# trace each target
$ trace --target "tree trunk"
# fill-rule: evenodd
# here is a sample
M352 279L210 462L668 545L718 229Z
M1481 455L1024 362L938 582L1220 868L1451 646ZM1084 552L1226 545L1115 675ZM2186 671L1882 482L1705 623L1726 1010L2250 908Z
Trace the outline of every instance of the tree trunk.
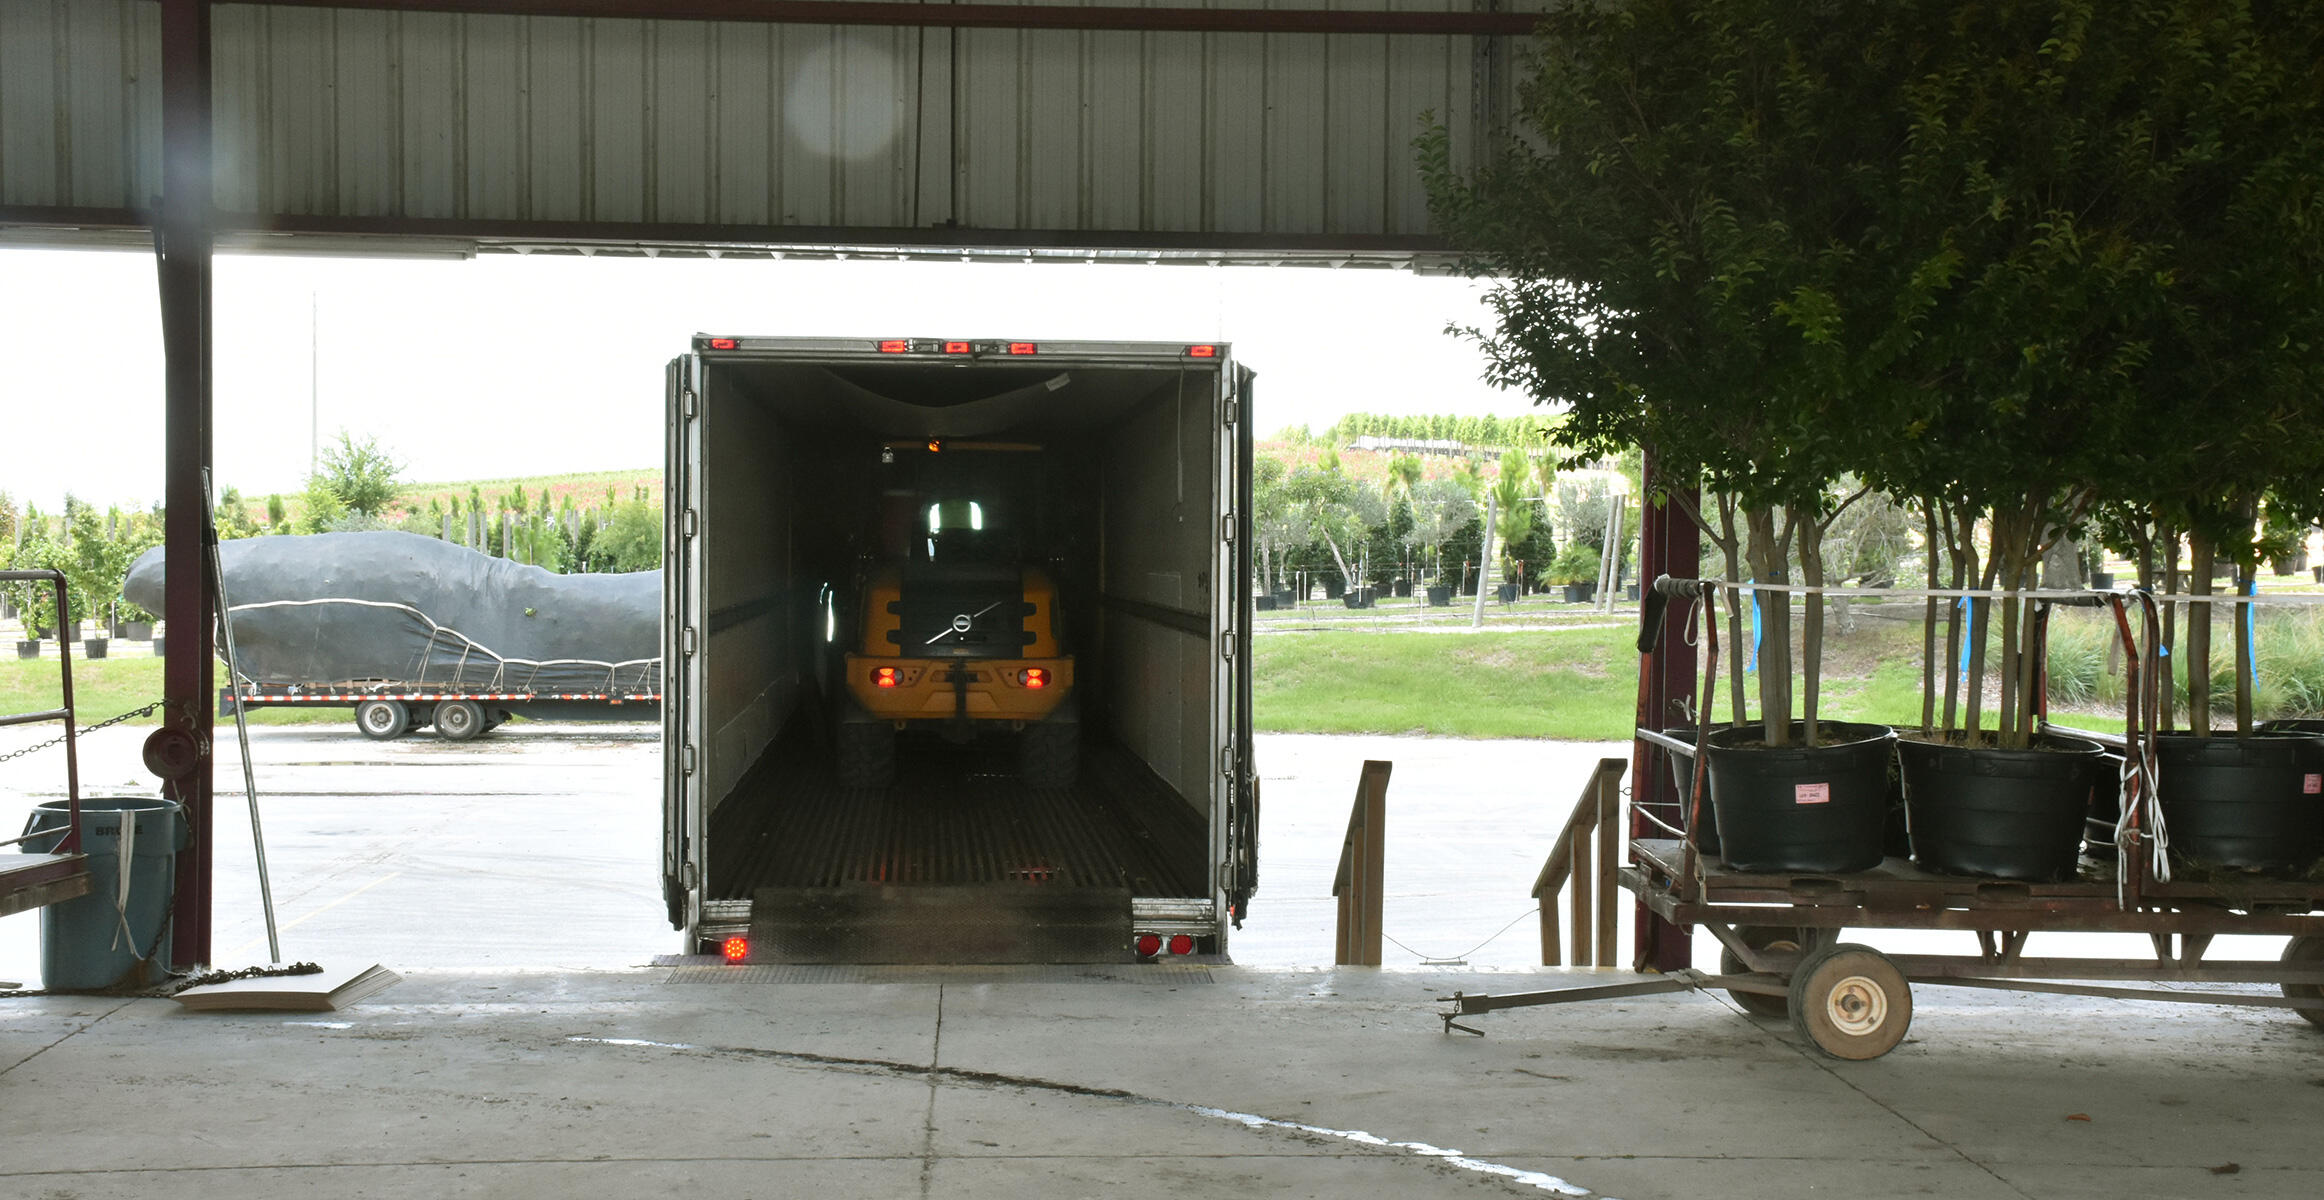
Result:
M1804 598L1802 653L1802 716L1805 744L1811 747L1819 744L1817 729L1820 682L1820 666L1825 620L1825 603L1821 593L1810 591ZM1803 584L1819 588L1825 580L1821 541L1823 525L1811 515L1801 523L1799 549Z
M2234 641L2237 668L2235 706L2236 732L2238 737L2250 736L2253 723L2253 686L2256 670L2251 639L2250 604L2239 602L2233 607ZM2255 568L2238 568L2237 595L2250 595L2255 593Z
M1741 596L1730 588L1726 594L1730 635L1728 649L1729 664L1730 722L1736 729L1744 726L1748 712L1744 670L1746 649L1741 634ZM1738 582L1745 577L1740 556L1741 539L1735 523L1736 507L1731 496L1719 496L1718 501L1721 531L1713 540L1723 553L1726 579ZM1702 719L1707 726L1711 714L1704 713Z
M1925 601L1924 621L1921 731L1924 737L1933 734L1936 708L1936 681L1939 668L1936 658L1936 629L1940 611L1940 601L1934 595ZM1933 592L1940 587L1940 560L1937 509L1934 500L1924 500L1923 508L1927 588Z
M2211 605L2206 601L2198 600L2191 605L2186 633L2188 693L2188 721L2192 734L2205 738L2211 732L2210 698ZM2191 549L2190 559L2191 595L2204 598L2213 594L2214 547L2209 535L2191 531L2189 538Z
M1770 591L1757 593L1759 620L1759 696L1767 746L1784 747L1789 745L1792 708L1790 644L1791 601L1788 592ZM1754 582L1765 584L1785 583L1787 553L1776 528L1776 509L1765 505L1747 509L1745 514L1749 537L1746 551Z
M2166 732L2175 726L2176 696L2178 602L2173 601L2162 604L2161 644L2159 653L2157 727ZM2166 525L2158 525L2158 539L2163 555L2161 574L2163 595L2179 594L2180 584L2179 553L2181 540L2178 531Z
M1964 685L1966 711L1963 724L1968 744L1976 744L1982 727L1983 694L1990 625L1993 603L1988 599L1971 604L1972 617L1967 628L1969 667ZM2001 555L1988 552L1982 575L1978 577L1977 590L1994 591ZM1976 513L1967 511L1962 517L1965 544L1973 545Z

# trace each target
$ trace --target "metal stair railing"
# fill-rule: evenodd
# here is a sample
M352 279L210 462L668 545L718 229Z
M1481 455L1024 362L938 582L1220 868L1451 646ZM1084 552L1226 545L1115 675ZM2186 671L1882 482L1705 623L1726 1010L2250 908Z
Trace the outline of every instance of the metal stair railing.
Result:
M63 722L69 820L58 846L50 856L27 856L16 864L0 858L0 915L10 914L85 895L89 879L81 848L81 815L77 763L77 728L74 715L70 639L60 637L61 707L14 714L0 714L0 728L57 721ZM71 628L67 583L60 570L0 570L0 583L30 582L51 584L56 590L57 623L60 634ZM0 838L0 849L56 834L52 828L36 833Z

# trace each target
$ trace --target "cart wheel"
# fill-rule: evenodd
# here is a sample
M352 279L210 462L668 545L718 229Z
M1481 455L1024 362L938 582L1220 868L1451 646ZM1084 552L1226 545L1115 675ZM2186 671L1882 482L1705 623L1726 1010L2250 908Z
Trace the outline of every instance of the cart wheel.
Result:
M2291 939L2281 959L2284 964L2310 968L2324 968L2324 936L2304 936ZM2280 986L2286 998L2313 1001L2324 1001L2324 985L2285 983ZM2291 1010L2311 1023L2324 1028L2324 1008L2304 1008Z
M448 741L463 742L476 737L484 727L483 709L473 701L452 700L439 702L434 709L434 726L438 736Z
M1743 926L1734 931L1752 949L1799 951L1805 944L1802 930L1789 927L1759 927ZM1789 1015L1790 1007L1788 999L1783 996L1730 990L1727 994L1744 1010L1754 1015L1781 1019ZM1720 974L1736 974L1751 970L1732 950L1721 945Z
M355 720L362 735L374 740L393 740L406 732L410 724L409 710L399 701L374 699L361 702L355 710Z
M1792 1026L1827 1056L1848 1060L1869 1060L1886 1054L1902 1041L1910 1025L1912 1006L1909 984L1901 970L1888 957L1866 946L1838 943L1808 955L1791 981L1789 1001Z

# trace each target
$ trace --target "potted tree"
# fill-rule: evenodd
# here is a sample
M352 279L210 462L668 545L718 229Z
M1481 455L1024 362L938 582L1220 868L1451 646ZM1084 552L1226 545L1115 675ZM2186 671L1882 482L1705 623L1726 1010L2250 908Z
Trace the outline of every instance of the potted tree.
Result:
M1544 573L1544 582L1563 586L1563 601L1569 603L1588 603L1594 598L1595 587L1602 569L1602 560L1599 551L1577 539L1570 541L1560 550Z

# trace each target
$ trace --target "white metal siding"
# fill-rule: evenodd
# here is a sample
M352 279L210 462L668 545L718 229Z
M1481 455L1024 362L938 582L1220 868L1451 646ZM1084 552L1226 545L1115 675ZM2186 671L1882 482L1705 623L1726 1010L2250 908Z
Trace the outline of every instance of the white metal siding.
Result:
M880 228L956 225L969 230L1150 231L1239 237L1425 235L1426 207L1409 145L1427 111L1449 124L1462 157L1476 141L1475 38L832 27L346 11L223 4L213 16L218 208L235 215ZM159 188L159 8L151 0L0 0L0 205L143 208ZM1468 0L1327 0L1332 8L1470 11Z

